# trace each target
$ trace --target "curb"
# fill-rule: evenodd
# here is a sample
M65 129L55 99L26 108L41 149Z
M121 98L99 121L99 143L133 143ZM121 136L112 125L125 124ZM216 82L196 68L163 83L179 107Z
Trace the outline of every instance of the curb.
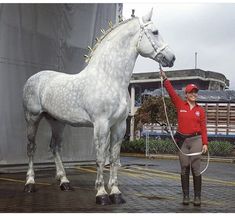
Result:
M121 153L121 156L132 157L137 157L149 159L163 159L174 160L178 160L178 156L177 155L173 155L165 154L167 155L161 154L151 155L148 157L144 155L146 154L136 153ZM230 158L216 157L210 157L210 162L214 162L229 163L235 163L235 157ZM207 156L203 156L201 160L203 161L207 161Z

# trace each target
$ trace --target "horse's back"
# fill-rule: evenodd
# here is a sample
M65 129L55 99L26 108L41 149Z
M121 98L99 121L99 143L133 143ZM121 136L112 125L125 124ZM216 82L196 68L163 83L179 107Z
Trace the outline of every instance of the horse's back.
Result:
M43 90L46 84L49 81L59 75L60 75L64 74L59 72L46 70L45 71L41 71L31 76L26 82L23 89L23 106L25 110L30 112L34 114L39 114L42 112L41 101L40 99L41 93Z

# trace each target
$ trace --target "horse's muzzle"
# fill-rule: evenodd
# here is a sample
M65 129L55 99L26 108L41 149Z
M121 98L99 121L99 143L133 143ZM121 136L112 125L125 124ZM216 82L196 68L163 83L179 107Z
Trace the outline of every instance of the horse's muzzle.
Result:
M175 59L176 59L174 55L173 56L171 60L167 59L165 56L161 55L157 56L156 56L154 60L155 60L160 63L163 67L172 67L174 64Z
M176 59L174 55L173 57L170 63L169 62L169 67L172 67L173 66Z

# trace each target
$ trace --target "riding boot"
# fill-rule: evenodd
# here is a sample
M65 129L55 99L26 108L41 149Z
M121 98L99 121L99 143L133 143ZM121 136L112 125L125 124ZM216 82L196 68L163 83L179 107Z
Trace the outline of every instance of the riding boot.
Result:
M181 182L183 194L183 204L185 205L189 205L189 200L190 202L189 197L189 172L185 172L184 174L181 174Z
M194 206L200 206L201 204L201 184L202 180L201 179L201 175L198 176L194 175L193 175L194 191Z

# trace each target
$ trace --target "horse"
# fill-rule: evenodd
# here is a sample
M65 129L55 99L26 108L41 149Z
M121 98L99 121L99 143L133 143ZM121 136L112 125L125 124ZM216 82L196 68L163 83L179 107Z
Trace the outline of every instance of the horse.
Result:
M26 82L23 89L23 107L27 130L27 153L29 161L24 192L35 192L35 186L33 160L36 148L35 138L40 120L44 117L48 122L52 131L50 146L55 162L56 168L56 177L60 182L60 186L61 190L66 191L73 190L67 177L60 155L63 131L66 124L74 126L89 126L93 127L94 133L94 144L96 148L96 155L97 177L95 182L95 186L97 191L96 198L96 203L101 205L116 204L121 204L126 202L122 196L122 194L118 187L118 168L121 166L120 161L120 150L122 141L126 131L126 120L129 113L130 99L128 88L134 66L138 55L150 58L156 61L165 67L172 67L175 60L175 56L171 49L163 40L152 20L152 10L142 17L134 17L120 22L114 26L110 27L98 41L87 58L87 65L82 71L76 74L69 74L48 70L41 71L31 76ZM109 158L110 170L110 177L108 183L108 190L111 192L108 194L105 187L103 174L106 158Z

